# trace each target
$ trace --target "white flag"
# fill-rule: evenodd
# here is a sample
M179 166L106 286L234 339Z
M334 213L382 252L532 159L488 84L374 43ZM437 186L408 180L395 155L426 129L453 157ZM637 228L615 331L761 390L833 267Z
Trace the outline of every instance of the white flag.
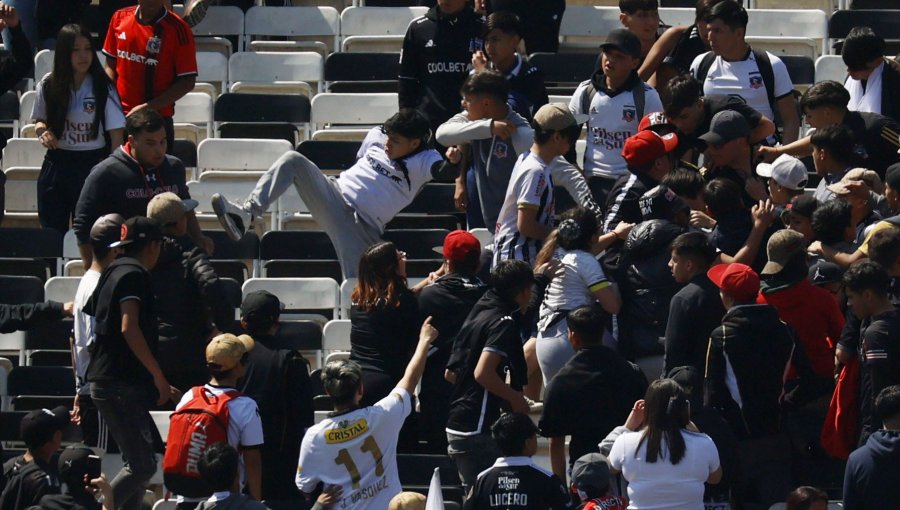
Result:
M433 476L431 480L427 497L425 508L425 510L444 510L444 503L441 488L441 482L439 472L439 468L435 468Z

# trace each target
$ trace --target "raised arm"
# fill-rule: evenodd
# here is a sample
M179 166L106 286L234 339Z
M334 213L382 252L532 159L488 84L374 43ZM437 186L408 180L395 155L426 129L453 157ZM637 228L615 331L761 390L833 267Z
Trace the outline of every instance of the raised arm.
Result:
M437 338L439 333L431 324L432 317L429 316L422 325L419 336L419 340L417 344L413 355L406 368L404 375L396 386L399 388L405 389L409 394L413 394L415 388L422 376L424 370L430 344Z

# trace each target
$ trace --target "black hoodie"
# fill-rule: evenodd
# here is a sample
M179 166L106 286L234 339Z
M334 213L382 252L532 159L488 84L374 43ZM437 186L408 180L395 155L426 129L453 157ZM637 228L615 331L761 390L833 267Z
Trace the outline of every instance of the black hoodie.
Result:
M460 89L468 75L473 52L482 49L483 19L468 6L455 15L444 15L435 5L422 17L414 19L408 27L401 54L399 78L399 107L404 108L416 108L429 119L433 131L452 116L460 111Z
M851 453L846 466L843 491L843 509L848 510L895 509L900 508L900 486L897 482L900 478L900 431L881 429L871 434L864 446Z
M112 213L118 213L126 219L136 216L145 216L149 200L157 194L169 191L174 193L183 199L190 198L185 179L185 167L180 160L167 154L162 165L156 168L144 168L120 146L106 159L94 167L85 181L76 208L73 221L73 227L79 244L90 243L89 234L94 222L101 216Z
M793 334L788 326L780 320L776 309L770 305L747 304L731 307L722 319L722 324L711 333L707 362L705 387L706 391L705 405L717 409L727 421L738 438L759 438L782 432L781 404L786 368L792 356L794 344ZM730 392L734 387L738 392L734 395Z

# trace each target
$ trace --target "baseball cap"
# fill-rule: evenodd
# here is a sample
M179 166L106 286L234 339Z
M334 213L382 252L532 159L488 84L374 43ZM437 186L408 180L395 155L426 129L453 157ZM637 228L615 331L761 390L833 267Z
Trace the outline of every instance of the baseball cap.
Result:
M731 263L729 264L721 264L714 266L708 270L707 275L714 284L725 293L733 297L736 301L743 302L754 301L758 293L760 284L759 277L755 271L747 265L739 263Z
M896 191L900 191L900 163L895 163L887 167L885 174L884 184L891 187L892 190Z
M172 192L165 192L155 195L149 202L147 208L147 217L155 220L159 222L161 226L166 226L171 225L177 222L189 211L193 210L199 205L198 201L191 199L182 199Z
M710 124L709 132L699 136L698 139L702 142L709 145L720 145L738 138L747 137L750 135L750 128L746 119L739 113L732 110L723 110L712 117Z
M534 120L540 128L546 131L559 131L583 124L588 120L588 116L583 114L573 114L568 108L568 106L561 103L550 103L542 106L534 115Z
M68 410L65 406L59 406L51 410L45 408L31 411L22 418L20 424L20 434L24 442L28 445L41 445L50 440L56 431L60 431L66 428L70 422L70 418Z
M265 290L259 290L250 293L246 296L240 306L241 318L251 323L260 323L273 322L280 314L285 307L278 297Z
M616 29L609 32L605 42L600 45L601 51L608 49L615 49L620 51L635 58L641 58L641 44L639 38L629 30L625 29Z
M119 241L121 234L121 227L125 220L121 215L115 213L102 216L97 219L92 226L90 232L90 242L103 246L108 246L112 243Z
M456 262L461 262L467 260L473 252L480 255L481 249L480 243L476 237L467 231L463 230L456 230L449 233L445 238L442 251L444 259Z
M594 452L579 457L573 464L571 475L572 482L576 489L586 493L590 497L596 497L605 492L609 485L610 474L608 462L606 457L599 453Z
M862 168L853 168L844 175L841 180L833 184L827 186L827 189L837 195L845 195L850 193L847 184L853 181L862 181L873 191L878 194L884 194L884 186L881 179L875 171Z
M668 122L666 115L662 112L653 112L644 116L639 123L638 131L651 130L661 134L660 132L669 132L674 129L674 126Z
M139 240L158 240L162 239L162 234L159 223L153 219L141 216L138 216L127 219L121 226L119 240L108 245L109 248L113 248L127 245Z
M808 275L808 280L815 285L822 285L841 281L843 273L841 267L834 263L823 260L819 260L809 268Z
M67 447L60 453L58 461L58 472L61 480L72 487L83 484L83 477L88 471L88 458L93 455L98 455L93 449L83 444L75 444Z
M818 202L812 195L800 195L792 199L788 209L785 210L788 211L792 214L796 214L811 219L813 214L818 206Z
M808 171L804 164L798 159L787 154L782 154L771 163L761 163L757 165L756 171L759 176L767 178L771 178L777 183L782 186L795 191L804 189L808 180Z
M676 213L680 211L689 209L689 207L679 196L666 185L660 184L645 193L639 200L639 206L644 220L658 219L669 220L673 219Z
M639 168L644 167L667 154L674 151L678 145L678 139L676 133L670 133L662 136L651 130L640 131L626 140L622 152L623 157L630 168Z
M246 335L237 336L227 333L214 337L206 347L206 362L208 367L224 371L229 370L240 363L242 357L254 347L254 341L250 336Z
M792 258L798 254L804 253L807 247L807 243L803 235L799 232L788 229L783 229L776 232L769 238L766 249L768 261L762 269L761 274L767 275L776 274L782 271Z

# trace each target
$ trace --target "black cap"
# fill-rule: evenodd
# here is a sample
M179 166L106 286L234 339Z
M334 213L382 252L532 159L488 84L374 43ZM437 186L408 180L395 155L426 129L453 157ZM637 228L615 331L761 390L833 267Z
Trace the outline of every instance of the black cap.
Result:
M163 235L159 224L156 220L142 216L135 216L125 221L121 228L120 240L109 245L109 249L122 246L141 240L145 240L149 241L162 239Z
M678 212L689 209L689 207L677 194L665 185L660 184L645 193L639 200L639 206L644 220L660 219L665 220L672 220Z
M699 136L698 140L706 144L713 145L720 145L739 138L750 137L750 127L748 122L742 114L732 110L724 110L714 115L710 123L709 132Z
M61 480L67 484L72 491L77 486L83 485L83 481L84 475L88 473L88 457L96 454L92 449L83 444L75 444L67 447L60 453L58 461L58 472Z
M29 447L33 446L36 447L44 444L52 438L53 434L66 428L70 421L69 410L64 406L59 406L51 410L45 408L31 411L23 417L20 423L20 433L23 440Z
M891 187L892 191L900 191L900 163L895 163L887 167L884 180L885 184Z
M506 33L516 34L521 36L521 23L519 17L514 13L507 11L500 11L490 14L487 18L484 26L483 35L485 36L495 29L501 30Z
M609 32L605 42L599 46L601 51L609 48L618 50L635 58L641 58L641 44L639 38L629 30L625 29L616 29Z
M250 323L261 324L272 322L279 316L284 307L278 297L265 290L259 290L248 294L241 304L241 318Z
M823 260L819 260L808 269L808 280L815 285L823 285L829 283L840 282L843 274L841 267L834 263Z
M598 497L605 493L609 485L609 480L610 476L607 458L601 454L596 453L589 453L578 458L573 464L571 474L572 484L580 491L585 492L588 497Z
M813 214L818 206L818 202L812 195L800 195L791 199L790 208L785 210L788 211L792 214L796 214L811 219Z
M112 243L119 241L121 234L121 227L125 220L120 214L113 213L102 216L95 221L90 231L90 238L92 243L102 246L108 246Z

